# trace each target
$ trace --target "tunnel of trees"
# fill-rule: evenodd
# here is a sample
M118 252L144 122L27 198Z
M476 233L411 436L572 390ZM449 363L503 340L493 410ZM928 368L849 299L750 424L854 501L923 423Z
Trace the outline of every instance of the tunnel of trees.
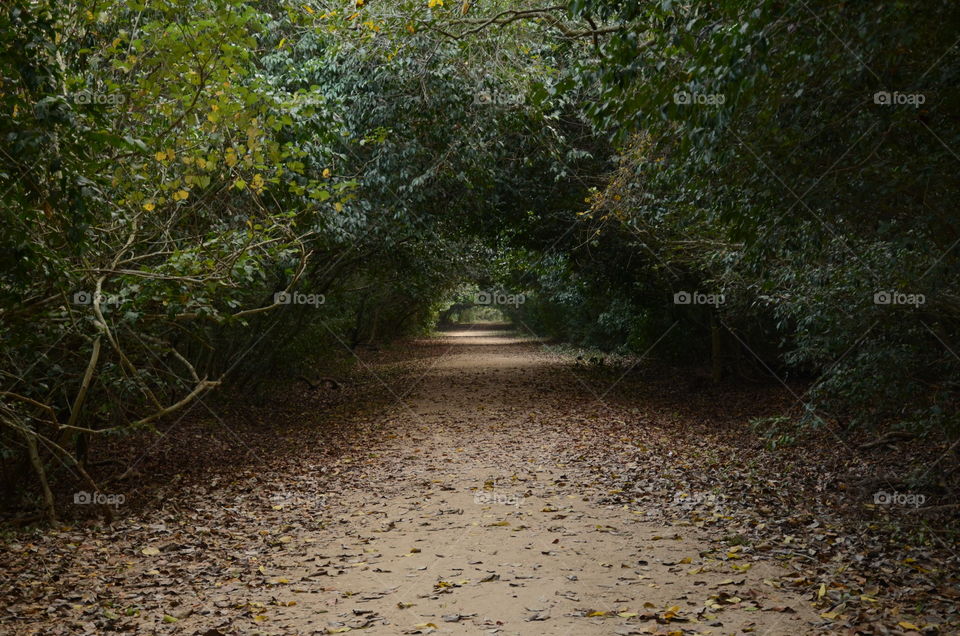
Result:
M524 330L550 341L705 370L713 382L805 382L803 427L955 439L960 373L960 155L960 5L951 0L866 3L766 0L717 2L574 0L570 3L410 1L111 0L66 2L13 0L0 7L0 459L4 509L58 514L52 493L64 479L95 489L93 439L150 430L209 392L231 392L294 377L331 352L381 345L449 322L468 308L490 304ZM930 478L941 479L959 466L956 453L942 460Z

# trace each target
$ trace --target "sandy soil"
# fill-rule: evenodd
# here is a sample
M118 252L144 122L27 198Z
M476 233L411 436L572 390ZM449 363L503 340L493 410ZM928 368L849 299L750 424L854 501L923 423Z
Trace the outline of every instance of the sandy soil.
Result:
M806 634L817 617L807 602L774 585L782 568L729 547L728 558L716 559L717 541L690 525L666 525L653 510L601 503L606 493L577 462L561 461L596 412L596 391L581 384L557 358L510 332L473 327L413 344L427 351L413 373L381 385L389 406L343 413L344 424L364 432L356 451L329 465L311 459L311 449L269 474L249 474L224 487L237 491L231 505L217 505L185 493L174 514L126 527L135 549L116 554L108 533L97 537L81 534L75 541L102 558L101 568L113 568L106 584L120 599L115 608L117 630L140 633L235 634L417 633L553 635L624 634ZM90 614L65 620L66 605L42 625L5 622L0 628L26 633L101 633L103 626ZM61 592L65 604L81 606L104 588L83 590ZM142 608L125 618L122 606Z

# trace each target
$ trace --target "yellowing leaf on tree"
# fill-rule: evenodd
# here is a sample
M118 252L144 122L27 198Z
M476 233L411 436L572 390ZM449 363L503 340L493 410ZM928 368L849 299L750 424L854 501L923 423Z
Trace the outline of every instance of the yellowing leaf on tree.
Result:
M225 161L227 165L231 168L237 164L238 160L235 150L231 148L227 152L225 157Z
M175 157L175 153L173 149L169 148L165 150L166 156L167 159L172 161Z
M428 7L431 8L438 6L443 6L443 0L428 0Z
M255 174L251 181L251 187L259 193L263 188L265 183L263 177L259 174Z
M164 151L159 151L155 153L155 159L158 161L164 161L166 158L166 152Z
M322 173L323 178L329 178L332 174L330 169L329 168L325 168Z
M186 200L189 196L189 191L182 189L173 193L172 198L175 200Z
M153 211L155 208L155 204L151 201L149 201L143 204L143 208L147 211Z
M307 5L305 4L301 6L303 7L303 8L307 13L312 14L314 13L314 10L310 7Z
M342 203L338 202L337 201L334 205L334 207L335 211L339 212L343 212L343 207Z

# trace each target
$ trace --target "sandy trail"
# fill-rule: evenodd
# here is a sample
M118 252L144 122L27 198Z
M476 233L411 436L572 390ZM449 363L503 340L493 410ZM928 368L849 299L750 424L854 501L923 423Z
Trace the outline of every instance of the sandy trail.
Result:
M701 554L712 547L690 530L644 520L647 511L594 503L606 493L586 482L576 465L559 463L557 451L575 442L575 431L554 424L580 406L596 405L596 392L581 384L554 358L509 332L473 329L447 333L442 351L383 415L393 438L378 458L390 458L379 476L372 472L369 487L337 497L351 509L334 515L331 533L304 533L292 541L310 540L304 552L295 551L276 563L276 571L286 580L323 586L325 591L272 614L270 622L302 634L357 627L376 634L416 633L579 634L640 634L661 632L803 634L805 618L815 618L798 598L786 598L763 582L783 572L760 561L744 572L726 567L705 571ZM799 613L746 610L724 596L745 588L755 588L764 598L764 607L790 607ZM711 596L722 611L703 610Z
M325 416L358 442L334 461L318 458L306 427L291 434L300 446L271 465L230 472L199 486L170 490L155 510L124 519L108 529L70 528L9 549L46 569L42 579L18 571L23 598L9 606L0 628L4 633L80 634L118 633L227 635L231 634L423 633L581 636L593 634L805 634L815 617L807 602L776 586L782 568L720 543L688 524L668 525L655 510L603 503L609 487L594 482L576 453L593 422L630 415L597 399L608 387L587 386L558 358L510 332L475 327L412 343L413 372L405 362L373 365L370 373L382 378L384 405L356 404Z

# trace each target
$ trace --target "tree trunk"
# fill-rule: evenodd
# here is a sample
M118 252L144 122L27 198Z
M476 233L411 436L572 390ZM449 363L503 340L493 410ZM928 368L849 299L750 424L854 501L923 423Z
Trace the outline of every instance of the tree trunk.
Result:
M715 311L711 313L711 343L712 381L715 385L722 380L723 371L722 348L722 328L718 317Z

